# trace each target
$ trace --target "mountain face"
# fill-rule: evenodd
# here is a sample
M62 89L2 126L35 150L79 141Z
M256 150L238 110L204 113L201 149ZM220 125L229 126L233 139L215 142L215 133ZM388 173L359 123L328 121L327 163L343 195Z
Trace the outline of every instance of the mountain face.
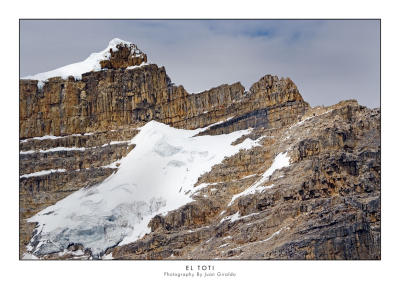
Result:
M94 258L133 259L380 259L380 109L369 109L350 99L329 107L310 107L303 99L294 83L288 78L266 75L252 85L248 92L240 83L226 84L200 93L190 94L183 87L172 84L163 67L147 63L147 57L136 45L114 38L105 50L91 55L84 61L20 80L20 257L30 259L90 259Z

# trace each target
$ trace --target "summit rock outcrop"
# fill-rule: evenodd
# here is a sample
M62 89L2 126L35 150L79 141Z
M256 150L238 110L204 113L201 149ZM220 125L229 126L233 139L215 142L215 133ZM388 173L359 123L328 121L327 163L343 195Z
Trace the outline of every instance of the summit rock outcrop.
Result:
M114 49L110 47L109 52L110 54L109 59L101 60L100 63L101 69L116 69L127 68L133 66L137 66L147 62L147 55L145 54L134 44L118 43Z

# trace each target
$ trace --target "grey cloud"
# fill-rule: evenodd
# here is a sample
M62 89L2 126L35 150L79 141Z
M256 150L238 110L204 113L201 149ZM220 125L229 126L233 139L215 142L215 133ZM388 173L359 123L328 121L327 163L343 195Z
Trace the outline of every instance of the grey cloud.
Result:
M330 105L344 99L355 98L362 104L371 107L379 106L380 78L380 34L379 21L371 20L312 21L242 20L219 21L215 20L175 20L171 21L161 20L82 20L56 21L22 20L21 24L20 37L20 68L22 76L50 70L71 63L83 60L91 53L104 49L110 39L118 37L135 43L148 54L150 62L165 66L173 82L181 84L190 92L198 92L225 83L240 81L247 88L265 74L273 74L290 77L298 86L305 100L312 105Z

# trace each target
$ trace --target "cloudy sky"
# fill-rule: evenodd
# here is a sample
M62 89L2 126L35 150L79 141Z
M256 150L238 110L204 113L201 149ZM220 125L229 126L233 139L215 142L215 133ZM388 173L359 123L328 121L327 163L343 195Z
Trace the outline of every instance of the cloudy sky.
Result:
M199 92L224 83L232 83L239 81L248 89L253 83L266 74L290 77L297 85L304 99L312 105L330 105L345 99L357 99L360 104L370 107L380 106L380 22L375 20L167 20L20 20L20 71L21 77L51 70L65 65L83 60L91 53L103 50L111 39L117 37L134 43L148 55L149 61L166 67L167 73L174 83L183 85L188 92Z

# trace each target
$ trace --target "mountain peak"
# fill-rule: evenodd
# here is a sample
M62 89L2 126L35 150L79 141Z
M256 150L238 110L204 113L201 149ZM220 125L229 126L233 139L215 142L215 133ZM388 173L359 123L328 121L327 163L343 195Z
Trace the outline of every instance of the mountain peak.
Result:
M50 78L59 77L66 79L71 76L78 80L82 78L82 74L93 71L98 71L102 69L116 69L132 67L147 63L147 55L142 52L135 44L115 37L114 39L110 40L107 47L102 51L90 54L88 58L80 62L74 63L46 72L39 73L35 75L21 77L24 79L39 80L38 86L44 85L42 83Z

